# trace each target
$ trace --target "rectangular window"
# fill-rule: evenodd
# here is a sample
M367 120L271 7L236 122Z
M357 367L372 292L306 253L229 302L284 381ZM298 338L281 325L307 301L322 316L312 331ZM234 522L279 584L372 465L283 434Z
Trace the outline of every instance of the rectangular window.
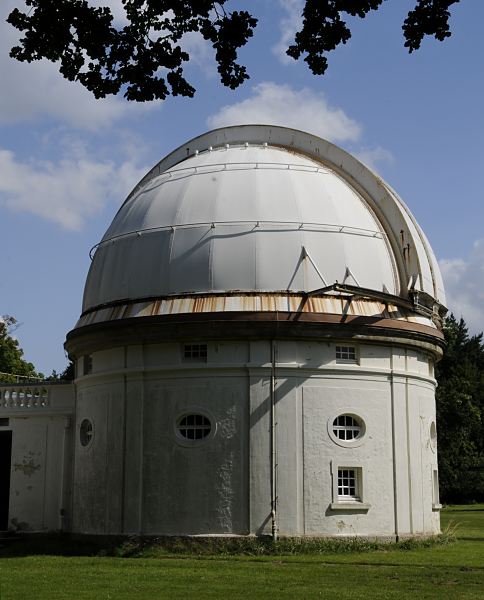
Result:
M353 346L336 346L336 361L338 362L357 363L356 354L356 348Z
M338 468L338 501L360 501L358 474L358 469L354 468Z
M184 347L184 351L183 356L185 360L195 360L206 361L207 357L207 344L185 344Z
M362 466L336 466L332 460L330 464L332 481L332 500L329 508L334 511L346 511L367 512L371 507L364 496L364 471Z
M9 418L0 418L0 427L8 427L9 425Z
M93 360L91 355L84 355L83 358L83 375L87 375L92 373Z

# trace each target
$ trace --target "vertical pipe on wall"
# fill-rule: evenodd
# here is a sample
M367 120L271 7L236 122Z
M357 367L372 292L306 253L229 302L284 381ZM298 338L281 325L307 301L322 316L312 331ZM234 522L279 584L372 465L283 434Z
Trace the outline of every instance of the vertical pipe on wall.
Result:
M127 377L126 372L128 368L128 347L124 345L124 355L123 392L123 421L122 454L121 452L122 460L121 502L120 521L120 531L125 532L126 514L126 458L127 436Z
M276 542L278 538L277 515L277 465L276 442L276 424L275 403L276 381L276 361L274 340L271 340L271 374L270 397L270 442L271 464L271 507L272 537Z
M392 448L393 470L393 497L394 519L394 527L395 539L398 543L399 539L398 508L397 495L397 474L396 459L395 418L395 396L394 365L394 350L392 347L390 356L391 364L391 379L390 383L391 387L391 414Z

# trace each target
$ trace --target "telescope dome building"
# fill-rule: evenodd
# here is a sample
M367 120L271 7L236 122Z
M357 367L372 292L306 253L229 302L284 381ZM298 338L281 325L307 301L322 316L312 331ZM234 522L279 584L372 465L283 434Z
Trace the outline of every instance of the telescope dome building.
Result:
M405 204L382 179L342 149L310 134L281 127L254 125L222 128L192 139L159 162L131 192L93 253L79 321L67 337L66 349L77 364L70 530L85 534L348 536L390 537L437 534L440 530L436 444L434 364L442 354L445 299L439 267L426 238Z

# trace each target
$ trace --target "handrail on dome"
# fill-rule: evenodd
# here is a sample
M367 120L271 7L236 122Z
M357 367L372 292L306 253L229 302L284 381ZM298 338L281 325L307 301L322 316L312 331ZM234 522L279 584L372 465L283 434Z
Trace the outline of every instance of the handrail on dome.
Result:
M133 236L139 237L144 234L167 230L186 229L196 227L206 226L213 229L217 226L238 226L242 225L253 226L254 229L262 226L285 227L293 226L299 230L307 229L311 231L315 231L341 233L377 238L381 238L386 236L385 232L359 227L328 223L270 220L246 220L226 221L210 221L187 223L179 223L124 232L102 240L93 246L89 251L89 257L92 262L95 252L101 245L112 243L118 239ZM311 262L313 262L311 257L305 252Z

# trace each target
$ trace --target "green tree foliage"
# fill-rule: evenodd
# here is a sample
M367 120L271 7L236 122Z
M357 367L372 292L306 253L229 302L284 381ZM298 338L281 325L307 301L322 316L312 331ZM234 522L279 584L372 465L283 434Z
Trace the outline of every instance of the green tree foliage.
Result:
M16 327L17 322L12 316L4 316L0 318L0 381L8 383L15 382L18 380L23 381L23 378L31 378L35 379L42 378L42 374L36 372L32 363L28 362L23 359L23 352L17 340L13 338L11 334Z
M109 7L91 6L87 0L23 0L28 10L24 12L15 7L6 20L23 34L19 44L11 50L10 55L20 61L32 61L44 58L60 64L60 72L67 80L78 81L98 98L122 91L128 100L142 101L165 98L169 95L193 96L196 90L184 77L183 67L190 57L183 45L183 36L196 31L213 46L218 70L222 84L234 89L249 78L245 67L237 62L238 51L252 36L258 21L248 10L227 11L230 0L196 0L122 0L127 16L125 27L113 26L113 16ZM351 32L345 20L349 16L363 18L370 12L379 9L385 0L306 0L303 6L302 25L286 54L297 60L302 57L314 74L321 75L328 69L327 54L351 38ZM461 0L414 0L415 4L402 25L406 48L411 52L419 48L424 36L432 36L441 41L450 36L449 8ZM256 11L257 3L247 1L247 7Z
M252 36L257 20L246 11L226 12L224 6L227 0L216 2L205 0L123 0L128 22L126 26L116 29L113 25L113 16L109 8L90 6L86 0L24 0L30 9L26 14L15 8L6 20L25 34L20 44L12 49L11 56L21 61L31 61L43 58L60 63L60 71L67 80L77 80L97 97L116 94L123 88L125 97L129 100L142 101L165 98L169 95L193 96L195 90L183 76L183 64L191 58L179 43L184 34L198 32L212 44L222 84L234 89L248 78L245 67L236 62L238 49Z
M436 374L439 386L436 393L439 452L439 475L442 500L447 503L461 503L484 500L484 349L483 334L470 336L464 320L457 321L452 315L446 319L444 330L447 346L443 359L438 365Z
M49 382L56 381L63 381L67 382L75 380L75 366L74 361L70 360L63 372L59 373L55 370L52 371L51 375L45 378L45 381Z

